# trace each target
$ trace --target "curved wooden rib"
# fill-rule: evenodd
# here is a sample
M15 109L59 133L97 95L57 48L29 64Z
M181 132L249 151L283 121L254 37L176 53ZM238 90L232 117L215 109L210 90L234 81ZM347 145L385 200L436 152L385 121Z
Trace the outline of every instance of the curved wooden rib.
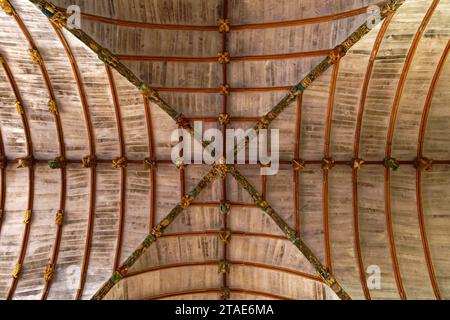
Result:
M210 289L196 289L192 290L173 293L162 294L145 298L142 300L152 300L163 299L180 296L192 294L213 293L220 293L223 291L219 288L212 288ZM238 288L229 288L230 292L240 293L247 294L255 295L265 297L276 300L291 300L293 299L281 296L263 292L257 291Z
M262 55L258 55L238 56L230 57L230 62L237 61L264 61L269 60L292 59L299 58L318 57L325 56L329 54L330 50L319 50L315 51L292 53L282 54ZM122 61L148 61L171 62L184 62L207 63L213 63L217 62L217 57L172 57L164 56L134 55L130 55L120 54L116 57Z
M76 81L79 94L82 106L83 113L85 121L88 138L89 151L90 155L95 156L95 142L92 124L89 113L89 108L84 87L78 66L75 58L69 44L60 30L56 29L55 30L63 46L67 56L70 62L73 74ZM89 261L92 237L93 235L93 226L95 214L96 172L96 168L90 168L90 193L89 208L87 234L85 244L85 248L81 270L80 279L80 284L76 294L76 298L78 301L81 297L86 279L88 265Z
M409 71L412 62L417 48L425 30L440 0L434 0L427 12L415 35L408 53L401 73L394 100L388 129L385 153L385 158L391 158L392 144L399 107L403 91ZM397 287L401 299L407 299L403 285L395 245L395 244L391 210L390 183L390 168L385 168L384 180L386 217L387 228L390 247L391 256L395 277Z
M325 169L323 172L322 204L323 216L324 239L325 247L326 264L331 273L333 270L331 255L330 238L329 221L329 206L328 202L329 180L329 170ZM324 154L324 158L330 158L330 148L331 136L333 113L336 89L337 80L339 72L340 64L338 60L333 66L332 76L330 85L330 89L328 102L328 106L326 126L325 137Z
M127 172L126 167L120 167L120 196L119 203L120 201L119 216L119 224L117 234L117 238L115 255L113 265L113 271L116 270L120 263L122 248L123 235L125 216L126 187L126 176ZM120 112L120 105L114 78L110 67L105 65L105 69L107 74L111 92L113 103L118 134L119 145L120 153L120 158L126 158L125 146L123 130L121 117Z
M24 261L27 249L29 237L32 218L34 194L34 167L32 166L28 168L29 182L28 198L27 203L27 208L31 213L30 221L25 225L21 248L17 262L18 265L22 266ZM24 129L27 148L27 157L33 157L33 148L30 129L25 109L25 107L20 115ZM16 82L9 66L5 59L2 65L14 94L16 100L23 106L23 102ZM13 298L16 289L20 274L20 271L16 277L13 277L10 289L7 294L7 299L10 300Z
M230 26L230 30L240 30L263 29L297 26L322 23L348 18L367 13L370 6L364 7L326 16L309 18L287 21L252 24L247 24ZM86 13L81 13L82 18L91 21L127 27L143 29L179 30L194 31L217 31L217 26L188 25L160 24L126 20L110 18ZM63 7L58 9L62 11L67 11Z
M422 174L420 168L417 168L416 173L416 197L420 230L421 238L428 271L434 294L437 300L441 300L442 298L436 278L431 255L427 236L423 206L422 201L421 180ZM417 155L418 159L423 157L424 143L428 117L431 106L437 82L438 82L444 66L450 51L450 41L449 41L436 68L427 96L424 106L420 127L418 142Z
M355 137L353 151L354 160L359 158L360 149L361 131L365 107L369 85L373 72L375 60L378 54L382 42L394 15L391 15L386 18L381 27L373 46L362 87L355 131ZM352 168L352 197L354 225L356 258L357 260L361 284L366 300L371 300L370 292L367 285L364 263L362 257L360 240L359 223L358 185L358 168Z
M269 264L258 263L254 262L240 261L235 261L233 260L228 262L230 262L232 266L243 266L274 271L285 273L301 277L310 280L322 283L324 282L321 279L313 275L296 270ZM166 265L151 267L141 270L134 272L129 272L125 278L129 278L152 272L171 269L175 269L188 267L203 266L212 266L220 264L220 260L210 260L212 261L191 262L170 264Z

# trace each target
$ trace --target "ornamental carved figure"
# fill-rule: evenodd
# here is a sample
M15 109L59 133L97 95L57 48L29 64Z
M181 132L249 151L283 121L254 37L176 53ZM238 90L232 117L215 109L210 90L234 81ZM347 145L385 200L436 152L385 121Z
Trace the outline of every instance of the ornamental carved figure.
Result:
M190 128L190 124L189 120L182 115L179 115L175 120L178 127L184 129L188 129Z
M55 269L55 265L51 263L50 263L46 265L44 272L44 280L47 282L51 281L53 278Z
M293 170L296 171L302 171L304 170L306 165L304 160L300 159L294 159L292 162Z
M58 108L55 100L49 100L48 103L48 108L49 112L50 112L55 115L59 114L58 113Z
M66 25L67 21L67 17L63 12L57 11L50 19L50 20L54 25L60 29L61 29Z
M226 244L229 244L231 239L232 233L230 229L224 229L226 230L222 230L219 234L219 240Z
M226 201L221 201L219 206L220 212L223 215L228 215L231 211L231 206L230 202Z
M383 163L384 167L388 169L392 169L394 171L398 170L400 166L400 165L399 161L394 158L391 157L389 158L384 159Z
M396 11L397 3L398 1L396 0L392 0L394 1L386 2L384 5L381 9L381 15L384 16L388 16L392 14Z
M189 195L185 195L181 200L180 205L184 210L186 208L189 207L193 200L193 197Z
M322 169L325 170L331 170L335 165L335 161L331 158L327 157L329 158L323 158L322 163Z
M156 238L160 238L162 235L162 226L160 225L158 225L152 229L151 234L152 235Z
M218 119L220 124L223 125L229 124L230 120L230 115L225 113L221 113L220 115L219 113Z
M222 53L218 53L218 62L221 64L228 64L230 61L230 56L228 52L220 52Z
M17 159L17 168L28 168L33 166L34 162L34 158L31 156L27 156L29 157L21 158Z
M230 289L226 287L222 287L220 293L220 297L222 300L226 300L230 299Z
M144 158L144 169L147 170L154 170L152 169L156 168L157 163L155 159L146 158L145 160Z
M309 75L307 76L300 82L301 86L305 89L309 87L311 84L313 80L309 77Z
M12 277L15 279L19 279L18 278L21 272L22 268L22 264L18 263L17 262L14 268L12 273Z
M42 65L43 63L42 57L41 56L38 50L33 48L30 48L29 51L31 58L32 62L37 65Z
M8 0L0 0L0 6L1 8L4 12L6 14L9 16L11 16L15 14L15 10L14 9L11 5Z
M229 19L220 19L219 22L219 32L222 33L226 33L230 32L230 23Z
M128 271L128 268L126 266L122 266L120 267L119 267L117 271L121 276L122 278L125 277Z
M66 159L63 157L58 157L53 160L49 160L48 163L49 168L52 169L58 169L65 168L66 166Z
M55 216L55 224L59 226L61 226L63 224L64 216L64 210L58 210Z
M331 287L335 285L336 281L334 277L331 275L330 271L327 267L323 266L317 271L317 272L319 276L327 285Z
M176 167L180 170L184 170L186 166L185 162L184 164L184 159L182 158L177 158L175 162Z
M226 260L222 260L219 265L218 272L218 273L225 274L229 274L230 270L231 263L230 262Z
M337 63L341 58L345 56L345 52L341 46L340 45L336 47L329 53L329 54L327 59L328 63L333 64Z
M431 171L433 167L433 160L425 157L421 157L423 158L416 158L414 161L414 167L419 170L424 171Z
M256 130L267 129L270 124L271 121L265 116L261 117L255 127Z
M128 163L128 161L126 157L120 157L113 160L112 161L112 167L115 169L126 168Z
M365 162L363 159L358 158L354 158L354 160L353 158L350 164L352 168L353 169L357 169L357 170L361 169Z
M15 104L16 112L20 115L24 115L24 109L22 105L21 101L16 101Z
M221 177L223 179L227 176L228 172L228 165L221 163L217 163L213 165L213 169L215 173Z
M31 220L32 211L28 209L28 211L27 209L24 213L24 217L23 222L25 224L29 224Z
M82 167L85 168L95 168L97 164L97 161L95 156L89 155L83 158L82 159Z
M221 85L220 88L220 94L223 95L229 95L230 91L230 86L227 84L223 85Z

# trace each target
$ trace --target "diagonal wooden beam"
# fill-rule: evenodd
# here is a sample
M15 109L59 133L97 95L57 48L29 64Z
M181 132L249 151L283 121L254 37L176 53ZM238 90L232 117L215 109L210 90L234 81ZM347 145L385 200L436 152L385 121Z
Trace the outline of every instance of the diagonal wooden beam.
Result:
M403 92L412 62L418 46L427 26L433 15L440 1L441 0L434 0L428 9L415 35L405 60L404 64L397 87L392 108L388 129L385 151L385 158L390 160L392 153L392 145L396 122ZM386 167L384 171L384 182L385 202L386 220L390 249L391 258L394 272L395 279L399 295L402 300L407 299L406 293L404 287L397 255L394 234L391 209L391 195L390 197L391 173L390 168Z
M228 165L222 165L214 165L212 169L206 174L192 190L183 197L179 204L177 204L163 220L159 223L138 247L113 274L109 279L96 293L92 298L94 300L102 300L112 288L127 275L128 271L147 249L161 237L164 231L174 220L183 211L190 206L193 200L208 186L215 180L218 175L222 176L226 175Z
M1 64L14 94L16 101L16 109L22 121L25 133L25 137L27 148L27 155L24 159L22 168L28 168L29 186L27 204L27 208L25 212L23 221L25 226L19 256L12 275L12 282L6 298L10 300L13 298L23 266L28 245L32 219L34 198L34 176L33 151L33 147L30 128L20 92L12 72L6 60L3 57Z
M429 245L426 229L425 219L422 198L422 169L417 165L416 172L416 198L418 213L420 231L423 249L429 275L434 294L437 300L441 300L442 298L436 277ZM450 42L449 40L435 70L434 75L429 88L426 100L424 105L420 127L419 134L417 152L417 159L423 159L425 136L428 118L435 92L436 85L437 85L450 52Z
M343 300L351 300L350 296L347 294L327 267L325 267L298 235L296 231L289 226L269 204L256 190L240 172L234 168L229 170L229 172L236 180L240 186L248 192L252 198L256 206L266 213L277 225L287 237L297 248L311 264L317 272L320 278L335 292L337 296Z

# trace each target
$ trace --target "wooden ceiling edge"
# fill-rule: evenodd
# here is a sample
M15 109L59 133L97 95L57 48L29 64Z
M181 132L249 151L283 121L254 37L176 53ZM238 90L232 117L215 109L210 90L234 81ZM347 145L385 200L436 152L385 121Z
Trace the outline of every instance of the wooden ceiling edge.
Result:
M210 293L214 293L223 294L223 288L210 288L208 289L194 289L185 291L175 292L146 297L142 300L154 300L170 298L185 295L195 294ZM274 300L294 300L290 298L269 293L260 291L238 288L232 287L234 288L228 288L230 293L240 293L244 294L255 295L268 298Z
M428 272L433 291L434 294L437 300L441 300L442 296L437 281L432 258L430 250L426 228L424 212L422 200L422 169L418 166L416 169L416 198L419 224L421 239ZM431 82L423 109L418 141L417 156L417 160L423 158L424 143L428 117L435 91L436 86L440 78L444 66L447 60L450 50L450 41L448 41L446 46L437 65Z
M295 20L274 22L250 24L245 24L230 26L230 31L266 29L299 26L322 23L344 19L367 13L371 6L366 6L360 8L325 16L300 19ZM111 18L82 12L81 15L86 20L119 26L128 27L147 29L177 30L180 31L213 31L217 32L218 28L217 25L183 25L151 23L127 20ZM385 1L374 4L377 6L382 7ZM68 10L62 7L58 7L58 10L64 12Z
M320 261L298 235L278 214L270 205L267 200L261 197L261 196L247 179L237 170L233 169L228 172L235 178L239 185L249 193L257 206L259 208L268 215L288 238L311 264L317 272L319 276L335 293L341 300L351 300L350 296L345 291L328 268L323 265Z
M287 268L282 267L271 264L239 260L234 260L226 260L233 266L241 266L253 268L262 269L284 273L296 276L313 281L318 282L324 284L323 280L318 277L295 269ZM134 272L130 271L123 279L127 279L149 273L154 272L171 269L175 269L191 267L202 266L219 266L222 260L206 260L204 261L186 262L161 265L152 267L145 268ZM223 288L227 288L226 284Z
M27 208L24 215L24 223L25 225L19 255L16 264L12 273L12 281L6 297L7 301L13 298L21 273L29 240L30 231L30 227L32 219L34 192L34 168L32 163L33 153L33 148L30 129L24 105L16 82L8 63L4 57L2 60L2 66L15 97L16 103L16 111L18 112L22 122L25 133L25 137L27 148L27 156L24 158L25 168L28 168L28 180L29 184L28 193Z
M356 125L355 128L355 135L353 149L353 157L355 161L359 161L360 151L360 142L363 118L368 90L371 77L373 73L374 64L382 42L392 20L395 15L389 15L383 22L373 45L363 82L360 99ZM360 235L359 228L359 212L358 189L358 167L353 167L352 172L352 195L353 215L355 244L356 257L361 285L366 300L371 300L370 291L367 284L366 273L362 256Z
M431 19L440 0L434 0L427 11L417 31L414 36L404 63L397 88L391 112L390 122L389 122L386 145L385 152L386 159L391 158L393 137L400 103L403 91L412 61L420 41L424 33L426 27ZM385 168L384 181L385 205L387 230L392 264L397 288L400 298L404 301L407 297L404 287L396 250L391 210L390 181L390 168Z

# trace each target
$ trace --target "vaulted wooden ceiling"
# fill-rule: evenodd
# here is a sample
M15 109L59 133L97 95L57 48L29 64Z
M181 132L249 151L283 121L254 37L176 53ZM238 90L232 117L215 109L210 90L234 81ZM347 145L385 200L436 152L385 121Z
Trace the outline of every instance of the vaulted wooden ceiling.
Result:
M0 134L1 181L0 216L0 297L19 299L87 299L93 296L111 299L336 299L334 277L352 299L439 299L450 297L449 245L450 121L449 94L450 0L409 0L389 2L390 7L376 1L213 0L53 1L60 9L79 4L83 13L81 31L63 29L45 1L3 0L0 18ZM260 176L258 165L240 165L233 167L198 165L177 166L170 161L171 131L194 120L204 120L206 128L248 128L270 122L270 128L280 128L281 169L276 176ZM384 19L369 32L364 26L370 5L379 5ZM381 289L369 288L365 280L372 265L381 270ZM219 63L217 54L227 52L230 61ZM52 19L51 23L32 2Z

